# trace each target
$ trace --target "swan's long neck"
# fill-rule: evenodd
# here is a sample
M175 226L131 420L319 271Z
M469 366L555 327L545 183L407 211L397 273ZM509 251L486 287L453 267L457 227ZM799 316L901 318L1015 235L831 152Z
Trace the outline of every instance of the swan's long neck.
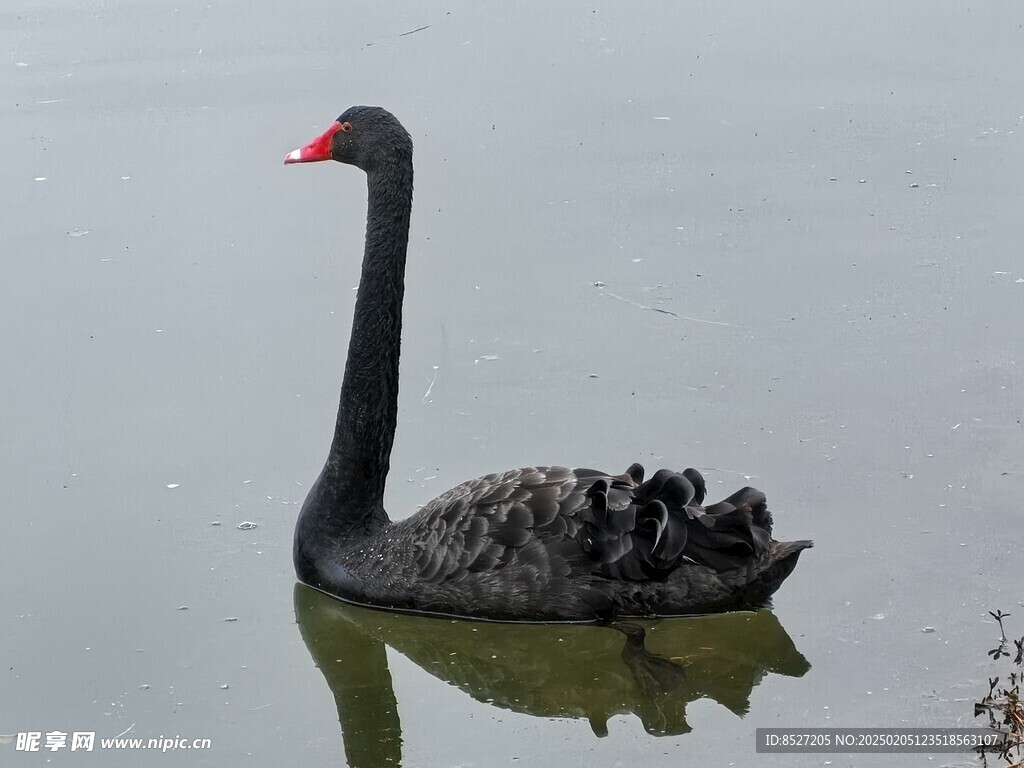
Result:
M368 172L368 212L364 255L334 436L327 462L302 511L314 515L318 535L331 537L373 532L389 521L382 505L397 419L397 412L402 302L412 195L412 156Z

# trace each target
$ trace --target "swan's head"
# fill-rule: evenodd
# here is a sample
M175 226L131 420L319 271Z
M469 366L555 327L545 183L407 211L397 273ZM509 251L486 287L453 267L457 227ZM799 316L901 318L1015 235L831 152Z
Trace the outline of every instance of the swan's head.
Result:
M411 159L412 143L410 136L398 120L392 114L380 107L354 106L345 111L325 132L305 145L289 153L285 158L285 164L333 160L353 165L368 172L394 161Z

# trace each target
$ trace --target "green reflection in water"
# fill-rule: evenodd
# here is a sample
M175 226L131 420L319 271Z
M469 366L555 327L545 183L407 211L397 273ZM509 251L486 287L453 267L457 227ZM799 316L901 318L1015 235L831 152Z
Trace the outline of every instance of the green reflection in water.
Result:
M559 624L504 624L419 616L380 611L347 604L298 583L294 591L295 614L306 646L334 694L348 762L352 768L401 764L401 726L385 650L386 644L438 678L491 706L540 717L586 718L597 736L605 736L609 717L633 712L653 736L687 734L686 705L701 698L711 698L741 717L748 711L751 691L768 672L799 678L811 668L772 612L764 610L661 620L633 620L610 626Z

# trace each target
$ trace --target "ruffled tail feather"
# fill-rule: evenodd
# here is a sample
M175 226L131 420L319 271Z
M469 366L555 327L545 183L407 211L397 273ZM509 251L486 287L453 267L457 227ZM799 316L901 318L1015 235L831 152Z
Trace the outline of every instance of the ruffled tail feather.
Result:
M643 467L635 463L622 475L611 477L587 470L576 470L580 479L595 478L586 493L591 505L580 514L584 525L583 545L591 559L601 563L609 575L635 580L664 576L686 561L698 563L719 572L736 569L771 556L766 573L778 574L792 557L786 576L795 565L795 555L811 544L803 541L781 546L772 540L772 519L764 493L746 486L718 503L703 508L707 485L699 471L689 468L680 473L665 469L659 470L645 483Z

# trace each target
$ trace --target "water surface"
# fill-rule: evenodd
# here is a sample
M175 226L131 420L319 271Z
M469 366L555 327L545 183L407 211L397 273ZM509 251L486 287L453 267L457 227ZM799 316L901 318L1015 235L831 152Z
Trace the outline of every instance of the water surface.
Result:
M294 516L329 444L361 250L365 188L359 172L329 165L284 168L280 159L353 103L383 104L402 119L416 141L417 179L410 250L399 428L386 503L401 518L460 480L517 465L698 467L722 495L749 482L768 493L779 537L816 539L768 616L809 669L741 674L747 714L709 690L678 686L659 710L621 659L626 636L594 628L596 677L635 687L620 709L594 701L536 709L429 668L390 634L362 634L392 681L404 765L908 765L906 755L753 755L757 726L967 725L994 669L983 654L997 633L987 610L1019 612L1024 391L1020 367L1024 266L1021 256L1023 11L1017 3L910 2L888 7L804 2L481 6L469 3L241 3L30 0L0 12L4 278L0 282L0 502L6 513L0 553L6 587L0 595L0 733L56 730L212 739L209 753L74 752L4 755L10 765L343 765L352 735L339 727L339 704L296 625L290 546ZM676 712L685 698L685 729L660 727L654 712ZM588 711L606 716L607 736L596 735ZM522 645L545 661L544 639ZM928 765L970 763L938 754Z

